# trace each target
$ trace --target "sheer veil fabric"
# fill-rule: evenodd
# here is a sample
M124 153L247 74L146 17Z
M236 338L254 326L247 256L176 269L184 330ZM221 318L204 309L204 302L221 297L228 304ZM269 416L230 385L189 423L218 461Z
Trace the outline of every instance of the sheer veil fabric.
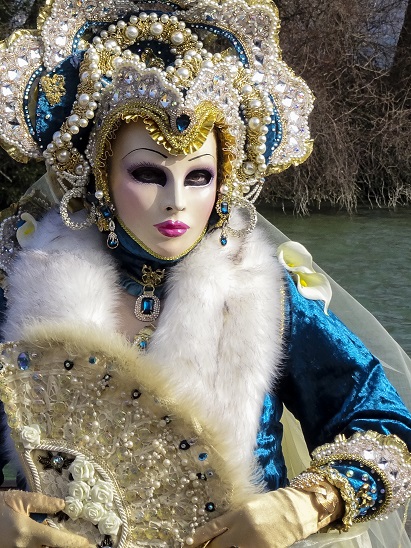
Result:
M411 408L411 359L371 313L367 310L325 272L319 266L314 263L315 270L325 273L330 281L333 292L330 308L364 343L373 354L379 358L384 367L387 376L394 385L407 406ZM356 525L347 533L320 533L295 544L296 548L320 547L363 548L411 548L411 541L405 528L408 511L408 505L405 510L397 511L382 521L374 520L368 523ZM307 468L310 462L310 458L299 423L286 409L282 420L284 428L283 450L287 467L289 479L294 477ZM263 217L259 214L258 222L266 231L274 245L278 245L290 239Z

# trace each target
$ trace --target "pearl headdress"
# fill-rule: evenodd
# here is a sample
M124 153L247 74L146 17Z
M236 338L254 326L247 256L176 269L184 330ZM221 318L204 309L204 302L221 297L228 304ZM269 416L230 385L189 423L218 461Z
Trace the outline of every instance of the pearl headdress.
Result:
M307 86L282 60L278 42L279 20L275 6L267 0L257 3L252 0L153 2L106 1L103 8L98 1L68 3L64 0L54 0L42 11L37 32L18 31L0 49L0 93L4 99L0 106L0 131L2 145L18 160L44 157L46 163L55 173L63 194L61 211L64 221L73 228L82 227L71 222L67 210L71 198L85 198L90 172L94 170L97 191L105 203L111 203L105 174L110 141L121 121L142 118L153 139L173 154L187 154L200 148L211 130L217 128L221 137L223 164L217 207L223 229L222 244L226 233L239 233L228 226L230 211L234 205L249 208L254 226L255 214L252 204L260 192L265 176L302 162L309 156L312 147L307 119L312 107L313 97ZM107 228L100 214L100 228ZM33 99L37 93L34 110Z

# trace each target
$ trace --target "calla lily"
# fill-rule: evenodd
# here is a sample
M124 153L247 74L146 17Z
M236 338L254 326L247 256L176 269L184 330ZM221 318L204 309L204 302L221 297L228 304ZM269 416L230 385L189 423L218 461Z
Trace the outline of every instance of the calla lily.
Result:
M312 273L314 272L312 264L313 263L312 256L302 244L293 241L289 241L280 245L277 250L279 262L290 272L301 272Z
M332 295L332 290L329 281L325 275L314 270L312 264L312 257L305 247L297 242L288 241L280 245L277 250L279 262L292 274L297 283L297 288L301 295L310 300L322 300L324 303L324 312L328 315L328 308Z
M31 214L26 212L22 213L20 217L22 221L26 221L17 229L16 236L18 242L22 248L28 247L30 243L34 236L35 231L37 227L37 222Z

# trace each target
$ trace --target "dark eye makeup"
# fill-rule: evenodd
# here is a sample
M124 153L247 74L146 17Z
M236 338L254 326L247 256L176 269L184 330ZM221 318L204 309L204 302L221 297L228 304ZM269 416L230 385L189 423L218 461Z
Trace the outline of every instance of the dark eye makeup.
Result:
M156 184L164 187L167 182L167 173L157 166L148 164L138 165L128 169L130 176L138 182L145 184ZM184 183L185 186L196 187L207 186L213 178L213 173L207 169L200 169L196 170L192 170L186 175Z

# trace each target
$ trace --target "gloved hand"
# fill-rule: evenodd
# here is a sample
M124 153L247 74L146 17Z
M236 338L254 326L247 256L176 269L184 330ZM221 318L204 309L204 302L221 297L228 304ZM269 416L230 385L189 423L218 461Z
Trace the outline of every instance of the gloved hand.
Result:
M1 543L2 548L40 548L44 546L52 548L90 548L90 544L87 540L80 536L39 523L29 517L29 512L38 513L53 514L63 510L65 504L63 500L46 496L42 494L19 491L0 491L0 521Z
M206 546L210 548L284 548L292 546L295 542L306 538L341 515L342 509L342 504L336 492L335 507L331 514L327 512L324 520L324 505L319 504L315 493L303 491L289 487L254 496L238 510L229 512L211 521L206 525L198 529L195 533L193 547Z

